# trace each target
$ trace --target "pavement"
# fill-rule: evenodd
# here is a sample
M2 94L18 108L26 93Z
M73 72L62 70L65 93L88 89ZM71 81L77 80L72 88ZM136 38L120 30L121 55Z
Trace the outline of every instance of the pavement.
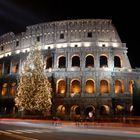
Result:
M119 140L124 140L124 138L130 138L127 140L135 140L140 139L140 125L139 123L135 124L134 123L118 122L75 122L71 121L51 120L45 120L25 119L16 119L4 118L0 118L0 122L1 128L2 128L1 133L5 133L7 129L9 130L15 131L20 130L23 132L28 131L26 132L31 131L29 132L36 130L40 132L41 131L46 131L47 129L47 134L48 138L50 135L53 137L55 133L48 135L48 130L52 132L56 132L63 135L66 134L68 135L68 138L72 136L72 135L76 135L79 136L79 134L82 135L84 135L79 138L82 140L83 136L85 136L86 134L88 137L91 136L99 136L103 138L106 136L111 137L112 140L115 140L116 136L120 138L121 136L121 139ZM87 135L88 134L92 134L91 135ZM33 135L30 136L33 137Z
M34 122L40 126L40 127L44 126L45 123L49 128L52 127L60 127L69 128L67 127L72 128L82 128L80 129L84 128L93 129L97 128L102 129L100 128L107 129L120 129L118 130L123 129L139 131L140 133L140 123L132 123L128 122L130 123L122 122L95 122L97 121L93 122L76 122L70 121L54 120L56 121L50 120L43 120L27 119L21 119L5 118L0 118L0 123L6 123L8 124L9 122L14 124L16 121L16 125L19 121L20 124L20 122L25 123L34 123Z

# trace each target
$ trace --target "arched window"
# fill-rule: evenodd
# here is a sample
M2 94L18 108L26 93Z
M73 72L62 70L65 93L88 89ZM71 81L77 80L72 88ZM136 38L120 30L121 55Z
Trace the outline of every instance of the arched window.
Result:
M119 67L120 69L121 65L120 57L116 56L114 56L114 67Z
M85 66L88 67L94 67L94 57L92 55L88 55L86 58L86 60L85 64L86 62Z
M71 94L77 94L81 92L80 81L77 80L73 80L71 83Z
M10 74L10 62L5 62L4 73L6 74Z
M47 58L46 67L46 69L52 68L52 57L48 57L50 58Z
M16 91L16 83L15 82L11 84L10 94L13 96L15 95Z
M90 94L95 92L95 88L94 81L92 80L87 80L86 82L85 91L86 93L90 93Z
M58 68L66 68L66 58L64 56L60 56L62 57L59 57L58 64Z
M109 93L109 86L108 81L104 80L101 80L100 83L100 92L103 93Z
M73 56L72 59L72 67L80 67L80 57L78 56Z
M133 92L133 82L134 84L133 80L130 80L129 83L129 92L132 96Z
M79 106L75 105L74 104L71 108L71 113L73 116L74 117L76 115L80 115L81 111Z
M103 115L109 115L110 113L110 107L107 105L102 105L100 109L100 114Z
M108 67L108 61L106 56L100 56L100 67Z
M89 113L92 112L92 115L95 116L95 107L91 105L87 107L86 107L85 111L85 115L88 116L89 116Z
M57 108L57 113L59 114L63 114L64 116L65 112L65 106L61 105L60 104Z
M2 87L2 96L6 96L8 90L7 89L7 83L4 83Z
M124 113L124 106L120 105L117 105L115 109L117 115L123 115Z
M17 73L19 68L19 64L17 63L18 64L14 64L12 67L12 71L13 73Z
M124 86L122 82L123 81L117 80L115 82L115 92L116 94L120 93L124 93Z
M64 80L59 80L57 83L57 93L60 94L65 94L66 92L66 84Z

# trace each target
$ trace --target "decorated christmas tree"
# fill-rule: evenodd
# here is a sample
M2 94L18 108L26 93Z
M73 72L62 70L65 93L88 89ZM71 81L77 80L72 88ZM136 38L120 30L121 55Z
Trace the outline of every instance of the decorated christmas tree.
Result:
M15 103L19 110L23 111L36 112L38 111L44 113L49 112L52 104L51 99L52 96L51 95L52 90L51 85L45 73L44 73L42 56L41 55L39 48L36 46L32 46L29 54L23 66L23 69L21 73L20 78L19 84L17 89L17 93L15 97Z

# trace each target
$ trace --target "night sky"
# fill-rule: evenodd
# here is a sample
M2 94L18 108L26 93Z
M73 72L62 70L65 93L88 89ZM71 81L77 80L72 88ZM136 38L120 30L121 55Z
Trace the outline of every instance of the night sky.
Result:
M139 4L129 0L122 1L116 0L61 0L0 0L0 35L9 32L13 31L11 32L17 33L24 32L27 25L31 25L40 23L45 22L59 20L74 19L89 18L98 19L96 18L103 19L111 19L117 30L123 43L127 43L128 52L128 56L131 64L133 68L138 67L140 67L140 57L139 50L140 46L139 42L140 38L140 8Z

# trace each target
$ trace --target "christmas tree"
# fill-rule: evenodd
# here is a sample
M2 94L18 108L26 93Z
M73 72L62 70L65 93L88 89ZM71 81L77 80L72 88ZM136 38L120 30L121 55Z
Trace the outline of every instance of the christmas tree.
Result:
M49 112L52 104L51 99L52 98L51 94L52 90L50 82L49 82L47 77L44 72L43 63L42 57L39 48L36 46L32 46L29 54L27 57L27 59L24 64L22 72L20 76L20 79L19 84L17 89L17 93L15 97L15 104L18 108L19 110L26 111L34 112L38 111L44 113Z

